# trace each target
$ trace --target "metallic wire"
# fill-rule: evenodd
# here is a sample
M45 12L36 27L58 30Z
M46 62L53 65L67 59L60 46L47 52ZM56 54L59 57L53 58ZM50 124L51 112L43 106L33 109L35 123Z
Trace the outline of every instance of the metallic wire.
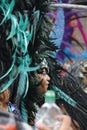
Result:
M81 5L71 4L59 3L54 4L56 3L51 3L50 6L55 7L70 8L75 9L82 9L87 10L87 6Z

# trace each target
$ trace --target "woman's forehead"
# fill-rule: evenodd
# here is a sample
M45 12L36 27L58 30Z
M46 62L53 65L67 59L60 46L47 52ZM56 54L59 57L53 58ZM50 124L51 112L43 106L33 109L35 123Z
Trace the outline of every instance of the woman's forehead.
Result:
M48 73L48 69L44 67L45 68L41 68L38 70L37 71L38 74L42 74L44 72Z

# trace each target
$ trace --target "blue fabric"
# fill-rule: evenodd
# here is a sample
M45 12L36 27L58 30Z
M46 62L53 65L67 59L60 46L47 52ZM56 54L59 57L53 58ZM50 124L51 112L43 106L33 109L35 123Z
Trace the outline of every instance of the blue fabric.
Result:
M20 112L16 106L17 105L15 105L10 102L9 101L8 107L8 111L14 113L20 121L22 121L22 117Z
M65 21L65 17L64 19L65 15L64 17L64 12L63 8L58 8L57 17L56 21L55 22L55 26L54 24L53 30L50 34L50 37L54 38L53 43L60 48L62 41L64 33ZM59 0L60 3L63 1Z

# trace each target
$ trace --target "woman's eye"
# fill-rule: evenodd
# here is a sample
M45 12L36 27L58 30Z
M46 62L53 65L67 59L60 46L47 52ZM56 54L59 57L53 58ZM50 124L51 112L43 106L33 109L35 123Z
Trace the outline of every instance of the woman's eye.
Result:
M41 74L45 75L48 74L47 70L45 69L41 69L37 71L39 75L40 74Z

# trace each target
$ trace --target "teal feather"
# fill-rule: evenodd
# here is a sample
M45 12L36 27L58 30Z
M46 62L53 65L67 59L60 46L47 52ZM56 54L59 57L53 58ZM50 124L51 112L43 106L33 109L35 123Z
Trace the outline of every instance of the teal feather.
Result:
M17 17L16 19L15 15L11 15L10 17L11 21L11 30L9 36L8 35L7 40L11 39L16 33L17 31L17 24L18 26Z
M27 67L24 69L28 72L36 71L36 70L40 69L40 66L39 65L35 67Z
M4 16L4 17L0 24L1 26L5 21L7 18L8 20L9 14L10 16L13 10L14 4L15 6L15 2L16 1L12 0L10 4L6 4L5 2L3 3L2 1L2 6L0 6L1 10L2 9ZM3 9L2 7L3 5Z
M21 49L21 51L24 55L27 51L28 45L32 37L33 33L33 26L32 26L30 31L27 30L27 29L29 22L28 17L29 16L25 15L25 21L23 21L23 18L20 12L19 14L20 20L18 25L17 32L17 38L19 45Z
M87 114L87 110L82 106L79 104L73 99L62 91L58 88L56 86L52 86L52 87L55 91L58 96L69 104L74 107L80 111L84 114Z
M28 77L26 72L21 72L20 75L18 87L18 92L21 97L23 97L24 94L26 96L28 89L28 83L27 84L26 86L26 82L28 82L28 81Z
M30 59L29 55L25 55L27 56L24 56L24 58L20 57L18 59L18 63L20 64L18 68L18 72L20 75L19 80L18 91L19 95L25 97L27 93L29 85L28 77L28 73L27 72L33 71L38 69L39 67L40 66L33 67L29 67L29 65L31 62L31 57Z
M2 0L0 4L2 3L3 4L9 0Z
M7 76L8 76L11 71L13 70L16 58L15 60L15 58L16 50L13 55L13 59L12 64L8 71L2 76L0 77L0 81L1 80Z
M11 86L11 85L15 80L18 76L18 75L17 73L14 77L14 71L16 70L12 70L12 71L9 77L9 80L4 83L0 86L0 93L4 92L7 88ZM14 69L15 69L15 68L14 67Z
M20 106L21 104L21 110L22 118L24 122L28 123L28 118L27 109L26 111L24 100L21 100Z
M24 15L25 19L23 22L23 17L21 13L19 11L19 17L20 21L19 22L19 26L20 30L22 30L26 31L27 28L29 23L28 16L27 14Z
M64 100L68 103L74 107L77 105L77 102L74 100L69 96L62 91L57 87L56 86L52 86L51 85L52 89L54 89L56 93L60 98Z

